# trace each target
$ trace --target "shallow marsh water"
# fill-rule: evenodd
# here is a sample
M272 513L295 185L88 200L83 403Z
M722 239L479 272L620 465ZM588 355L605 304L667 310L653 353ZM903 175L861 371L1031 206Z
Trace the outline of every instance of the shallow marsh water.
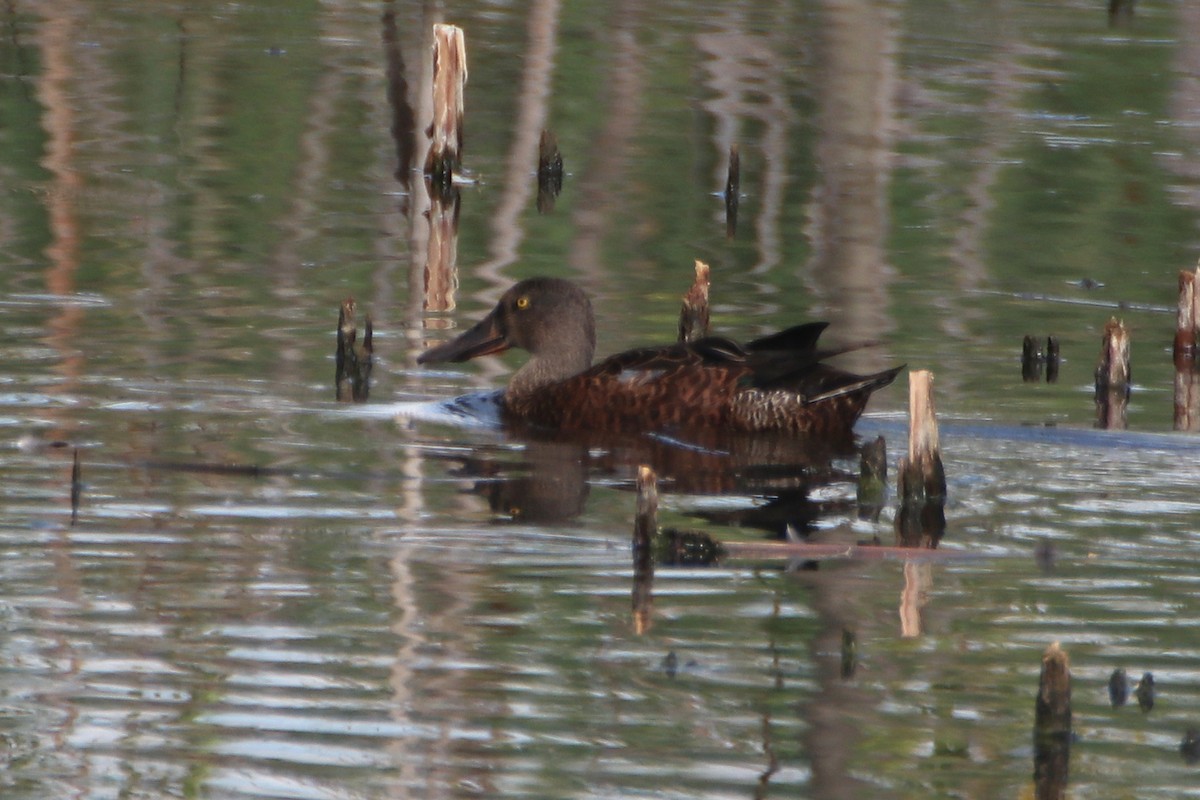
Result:
M4 6L0 50L0 495L0 792L2 797L1030 797L1033 701L1041 650L1059 640L1071 653L1075 704L1072 797L1196 797L1197 771L1178 752L1185 729L1200 725L1199 438L1172 430L1171 307L1177 270L1196 263L1200 15L1188 3L1140 2L1132 24L1111 28L1097 3L785 3L463 4L438 15L419 3L211 3L17 2ZM934 370L949 488L944 560L825 561L816 570L753 560L656 571L650 629L637 633L631 617L632 461L432 418L427 403L500 386L520 356L450 369L417 369L415 354L481 315L509 282L541 272L579 279L596 299L602 353L671 337L694 257L713 264L714 327L741 339L811 317L829 319L834 340L881 339L849 362L862 370L902 362ZM427 293L431 227L422 183L402 166L422 163L429 26L445 18L467 31L467 164L475 183L460 190L450 295ZM767 535L738 522L784 493L722 490L681 461L662 498L662 523L750 541ZM854 512L854 457L841 454L803 490L802 530L821 541L892 540L891 507L874 523ZM1116 313L1131 327L1135 382L1126 432L1096 430L1090 390L1101 328ZM334 322L347 294L374 316L377 359L368 403L334 402ZM532 172L541 128L556 131L569 173L552 212L538 214ZM1058 383L1023 383L1018 360L1023 335L1058 336L1065 357ZM901 384L876 396L859 434L886 437L892 466L906 438ZM1156 678L1154 709L1110 706L1107 679L1117 667ZM721 189L732 143L741 147L743 198L736 236L727 240ZM82 480L77 519L71 520L71 468L78 450ZM842 676L843 631L855 639L855 671Z

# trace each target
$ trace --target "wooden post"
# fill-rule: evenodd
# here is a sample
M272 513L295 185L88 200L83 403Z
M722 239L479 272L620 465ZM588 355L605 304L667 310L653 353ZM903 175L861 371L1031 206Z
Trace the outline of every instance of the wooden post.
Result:
M709 302L710 274L709 265L699 260L695 260L695 278L693 284L683 297L680 315L678 338L679 342L690 342L707 336L709 332L710 316Z
M940 453L939 435L932 390L933 376L927 369L909 372L910 404L909 408L910 426L907 456L900 460L898 482L900 506L896 521L899 544L906 546L936 547L945 529L944 505L946 494L946 481Z
M373 330L370 315L366 315L364 336L360 345L357 341L357 322L356 318L357 304L350 296L341 304L337 332L337 345L335 363L335 383L337 400L344 402L364 402L368 399L370 378L373 363Z
M1038 800L1061 800L1065 795L1069 774L1069 752L1071 736L1071 683L1069 657L1056 641L1043 654L1038 693L1035 706L1034 746L1035 752L1035 795Z
M1024 382L1040 382L1042 373L1043 355L1039 350L1037 340L1031 335L1025 335L1023 345L1021 362L1022 368L1022 377Z
M1101 351L1095 374L1095 400L1097 408L1097 426L1106 429L1123 429L1127 426L1126 413L1130 389L1130 343L1128 333L1122 322L1113 317L1105 326Z
M1110 676L1108 687L1109 696L1112 707L1117 708L1125 705L1128 699L1129 689L1127 674L1125 669L1121 668L1116 668Z
M738 210L740 199L740 152L737 143L730 146L727 179L724 196L726 211L726 230L727 238L732 239L736 234Z
M651 625L653 608L652 587L654 571L653 556L653 543L657 528L657 515L658 499L656 482L658 477L649 466L641 465L638 469L636 481L637 491L636 513L632 545L633 573L632 607L634 630L639 635L648 631Z
M427 213L429 228L424 276L424 296L423 307L425 311L449 311L455 309L458 280L456 268L457 256L457 234L461 205L461 195L457 187L451 186L441 190L435 190L436 184L427 179L426 183L430 190L430 207Z
M1185 363L1181 364L1177 357L1174 381L1174 430L1194 432L1200 431L1200 372L1195 364Z
M454 174L460 170L463 145L464 90L467 79L467 66L464 37L461 29L453 25L435 24L433 30L433 120L428 131L431 144L425 166L425 173L437 185L447 187L451 185Z
M1196 282L1200 269L1199 265L1195 271L1182 270L1179 274L1178 289L1177 324L1173 349L1175 362L1177 367L1183 362L1195 362L1200 321L1200 296L1197 292Z

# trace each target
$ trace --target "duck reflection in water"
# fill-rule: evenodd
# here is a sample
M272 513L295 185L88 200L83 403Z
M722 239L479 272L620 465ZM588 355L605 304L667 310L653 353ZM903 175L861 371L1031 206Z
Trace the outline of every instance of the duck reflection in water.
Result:
M852 451L854 426L872 393L892 382L902 367L862 376L830 366L824 360L845 351L819 350L816 343L827 323L807 323L743 344L715 335L692 342L634 349L592 364L595 348L594 317L588 296L567 280L534 277L512 286L485 318L453 340L423 352L418 363L458 362L516 347L530 352L530 359L515 373L498 400L507 432L527 443L528 472L487 490L498 513L529 519L565 518L579 513L586 495L586 470L607 471L629 481L638 462L651 464L669 490L699 494L766 494L777 499L762 512L780 518L769 528L808 527L813 511L807 501L808 486L831 477L831 456ZM805 498L804 513L769 506L792 507L797 494ZM481 471L484 465L476 464L465 471Z

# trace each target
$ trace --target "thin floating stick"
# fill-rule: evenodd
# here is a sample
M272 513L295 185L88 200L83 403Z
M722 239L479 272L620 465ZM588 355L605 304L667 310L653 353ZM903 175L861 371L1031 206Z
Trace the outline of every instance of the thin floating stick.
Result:
M1038 800L1058 800L1065 797L1069 774L1069 752L1072 724L1070 663L1067 654L1056 641L1044 651L1035 710L1034 744L1035 748L1035 794Z
M361 344L357 340L357 304L353 297L348 297L341 305L339 313L335 367L335 383L337 400L343 402L363 402L367 400L373 363L373 329L370 315L366 315L364 335Z
M1126 413L1130 389L1130 342L1127 330L1121 321L1112 317L1105 326L1101 351L1095 374L1095 401L1097 408L1097 426L1104 429L1123 429L1127 426Z
M463 147L464 89L467 79L467 68L465 44L462 30L454 25L435 24L433 28L433 120L428 131L431 144L425 166L425 173L436 186L450 187L454 174L460 170Z
M910 402L909 406L910 426L907 456L900 459L898 482L900 505L895 521L900 544L904 546L936 547L945 529L944 505L946 496L946 480L940 453L939 435L932 389L933 374L926 370L917 370L909 373Z
M651 625L653 606L652 588L654 571L653 556L653 542L657 529L657 511L658 507L657 476L649 466L641 465L638 469L636 481L637 495L636 513L632 545L633 569L632 611L635 632L640 635L648 631Z
M680 315L678 338L680 342L690 342L708 336L710 321L709 295L710 281L710 270L709 265L699 260L695 260L695 278L693 284L683 297Z

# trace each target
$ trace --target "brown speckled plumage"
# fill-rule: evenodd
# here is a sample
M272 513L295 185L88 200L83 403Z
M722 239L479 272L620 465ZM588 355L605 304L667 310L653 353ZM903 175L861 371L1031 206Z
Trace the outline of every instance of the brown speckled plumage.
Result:
M862 377L824 364L815 344L826 323L808 323L741 345L721 337L628 351L591 365L594 348L594 324L590 303L579 288L561 279L533 278L514 285L485 319L452 341L424 352L418 362L459 361L516 346L530 351L531 359L514 375L504 395L505 412L529 422L556 429L656 430L713 428L741 431L782 431L814 436L848 436L872 392L892 382L901 367Z

